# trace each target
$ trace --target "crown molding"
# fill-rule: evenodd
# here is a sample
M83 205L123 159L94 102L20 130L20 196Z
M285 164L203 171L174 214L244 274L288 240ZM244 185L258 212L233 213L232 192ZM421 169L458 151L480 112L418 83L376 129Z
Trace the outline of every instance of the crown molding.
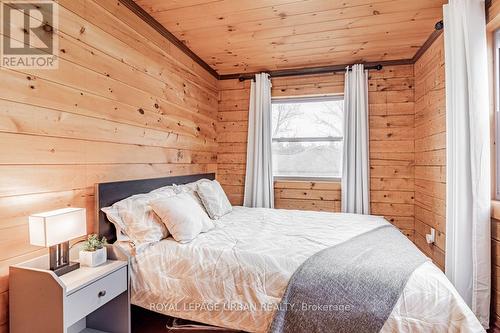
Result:
M434 30L428 38L416 53L412 59L412 62L415 64L421 57L431 46L438 37L442 34L444 29L443 22L441 21L437 23L436 24L436 28L440 27L440 29L438 29Z

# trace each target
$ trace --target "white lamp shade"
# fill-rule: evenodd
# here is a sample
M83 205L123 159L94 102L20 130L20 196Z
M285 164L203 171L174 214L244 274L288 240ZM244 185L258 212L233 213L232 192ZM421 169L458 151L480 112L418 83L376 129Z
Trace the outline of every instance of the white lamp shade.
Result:
M29 218L29 222L30 244L37 246L49 247L55 245L86 235L86 210L83 208L66 208L57 210L31 215Z

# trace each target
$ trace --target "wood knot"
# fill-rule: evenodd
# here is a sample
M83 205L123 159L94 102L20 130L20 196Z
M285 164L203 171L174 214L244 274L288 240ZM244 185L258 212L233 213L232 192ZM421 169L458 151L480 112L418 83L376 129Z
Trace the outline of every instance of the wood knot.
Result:
M42 28L43 30L48 33L52 33L53 31L53 27L50 25L46 23L42 26Z
M145 114L145 111L141 108L140 109L139 107L138 112L143 115Z

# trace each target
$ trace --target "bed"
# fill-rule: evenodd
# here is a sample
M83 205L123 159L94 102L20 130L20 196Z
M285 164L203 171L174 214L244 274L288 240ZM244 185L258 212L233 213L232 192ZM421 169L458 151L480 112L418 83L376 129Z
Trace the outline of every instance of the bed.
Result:
M209 232L200 235L190 243L180 244L171 238L167 238L146 248L138 253L122 242L114 242L116 246L129 255L131 263L131 303L143 308L174 317L187 319L216 326L251 332L263 332L267 331L292 274L312 255L324 249L346 242L373 229L389 224L383 217L271 209L234 207L233 211L216 222L216 227ZM413 272L381 331L386 332L483 332L481 325L445 276L430 260L421 265ZM172 184L183 184L204 178L213 179L213 174L186 176L138 181L102 184L98 185L98 208L105 207L128 196ZM100 233L111 240L115 240L113 227L102 212L99 216Z

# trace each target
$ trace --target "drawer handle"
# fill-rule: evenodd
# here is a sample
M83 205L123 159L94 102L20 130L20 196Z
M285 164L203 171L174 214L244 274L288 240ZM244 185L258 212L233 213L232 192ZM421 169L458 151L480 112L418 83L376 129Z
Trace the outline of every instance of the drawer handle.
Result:
M99 297L104 297L106 295L106 291L104 289L103 291L99 291L98 296Z

